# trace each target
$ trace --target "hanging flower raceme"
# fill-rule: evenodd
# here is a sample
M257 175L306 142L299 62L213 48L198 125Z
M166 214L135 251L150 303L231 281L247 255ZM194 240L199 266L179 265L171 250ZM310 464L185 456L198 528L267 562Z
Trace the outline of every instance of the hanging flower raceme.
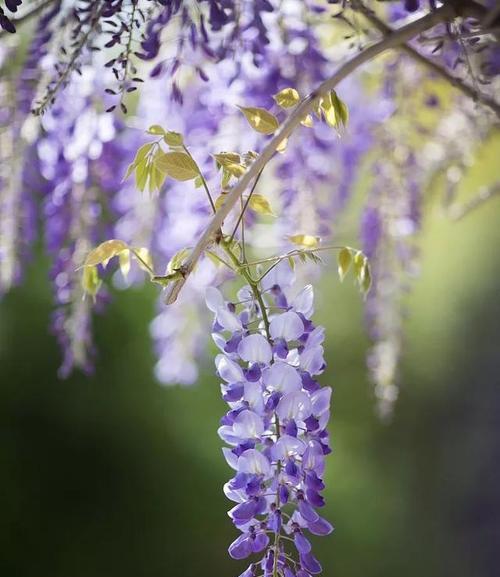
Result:
M215 315L213 338L221 352L216 358L217 373L222 380L221 391L230 409L222 419L219 435L228 445L223 451L228 464L236 471L235 475L224 487L225 495L236 504L228 513L241 535L228 547L231 558L242 559L256 554L257 558L242 575L246 577L263 574L267 576L304 577L321 572L321 566L312 553L307 534L328 535L334 528L316 511L325 505L322 495L325 457L330 451L327 427L332 389L320 386L316 378L324 369L323 347L324 329L313 325L311 318L313 311L313 289L309 284L290 301L287 295L295 275L281 263L263 282L263 296L257 297L257 288L244 287L238 294L239 304L227 303L216 287L207 289L207 305ZM263 312L259 301L267 307Z

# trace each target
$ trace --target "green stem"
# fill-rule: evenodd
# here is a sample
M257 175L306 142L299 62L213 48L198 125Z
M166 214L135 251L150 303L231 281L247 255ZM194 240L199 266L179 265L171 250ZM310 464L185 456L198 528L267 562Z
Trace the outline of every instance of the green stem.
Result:
M187 147L183 143L182 147L185 152L196 165L200 178L201 178L202 184L206 192L211 207L214 214L216 213L216 208L206 180L201 171L196 161L192 155Z
M254 192L262 174L263 168L258 174L242 209L236 224L230 238L231 242L232 241L243 218L252 196Z
M231 241L223 240L221 244L235 266L236 270L245 278L251 288L253 294L259 304L265 328L267 338L270 342L271 339L269 327L270 325L265 304L257 282L251 275L248 269L242 266L235 254L231 250L229 245Z

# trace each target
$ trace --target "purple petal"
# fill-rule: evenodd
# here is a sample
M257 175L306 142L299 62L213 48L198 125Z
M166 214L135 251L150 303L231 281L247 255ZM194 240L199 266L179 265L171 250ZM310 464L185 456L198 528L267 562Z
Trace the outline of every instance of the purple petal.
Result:
M308 527L311 533L315 535L321 536L325 536L333 532L334 528L328 521L321 517L319 517L316 521L308 523Z
M300 555L301 564L310 574L317 574L321 573L322 569L320 564L314 556L310 552Z
M311 545L307 538L299 531L297 531L294 535L294 539L295 545L299 553L304 554L310 552L311 548Z
M228 550L230 556L234 559L243 559L247 557L252 553L251 540L247 534L243 534L238 537L230 546Z
M263 551L268 545L269 543L269 538L266 534L262 532L263 533L258 533L253 541L252 548L253 552L256 553Z
M232 508L229 512L230 517L237 520L242 520L247 521L251 519L255 516L257 508L257 502L254 500L250 500L243 503L239 504Z
M300 499L298 504L299 508L299 511L301 515L308 523L312 523L316 522L319 518L319 516L310 504L305 501L304 499Z

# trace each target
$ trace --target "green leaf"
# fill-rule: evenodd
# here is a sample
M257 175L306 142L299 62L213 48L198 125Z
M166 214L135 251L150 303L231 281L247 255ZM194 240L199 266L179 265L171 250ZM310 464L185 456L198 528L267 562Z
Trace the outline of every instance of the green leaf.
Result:
M363 281L364 267L366 259L365 255L361 251L357 251L354 257L354 271L359 284L361 285Z
M194 182L195 188L199 188L203 186L203 180L201 176L197 176Z
M280 107L285 108L290 108L295 106L300 101L300 97L298 92L293 88L285 88L272 97Z
M258 132L267 135L273 134L279 128L279 121L275 116L263 108L247 107L237 107L242 111L251 127Z
M141 163L146 164L146 158L151 150L155 143L148 143L143 145L139 148L133 161L128 167L125 175L124 180L128 178Z
M280 153L284 153L286 150L288 143L289 138L284 138L278 145L276 149L276 151Z
M214 204L217 211L218 210L223 206L227 197L227 193L223 191L216 199Z
M368 262L366 258L365 261L363 268L362 281L361 285L361 289L365 296L367 295L371 287L372 282L371 275L370 267Z
M147 131L147 133L148 133L152 135L165 135L166 133L165 129L159 125L151 125Z
M254 211L259 214L265 215L276 216L273 212L270 204L267 199L263 196L259 194L253 194L250 198L249 203L249 207Z
M180 152L161 153L155 160L156 167L162 172L179 181L185 181L193 179L199 176L199 171L197 166L193 159L188 154Z
M348 121L348 109L344 102L340 100L335 91L331 91L328 95L322 98L320 106L325 118L326 123L334 128L345 127Z
M338 256L338 273L341 281L343 281L351 265L352 261L352 256L351 252L348 248L344 247L339 251Z
M229 174L238 178L244 174L246 170L245 166L241 162L241 158L239 154L233 153L221 153L213 155L218 165L225 169Z
M347 105L340 99L335 91L332 91L330 95L331 96L331 100L337 115L338 121L343 127L347 126L349 118L349 113Z
M313 117L309 114L310 115L306 115L301 121L300 124L306 127L311 128L314 126L313 119Z
M165 133L164 139L167 144L172 147L179 147L183 146L184 143L183 136L179 133L173 131L169 131Z
M132 253L135 257L140 268L146 272L150 273L154 268L153 260L149 251L146 247L141 247L137 248L135 247L130 249Z
M126 279L130 270L130 252L129 250L125 250L121 252L120 252L118 256L119 260L119 264L120 270L124 278Z
M115 239L111 239L102 243L88 254L83 265L85 267L91 267L100 264L106 265L109 260L115 256L119 255L123 251L129 249L128 245L123 241Z
M292 235L287 238L294 244L309 249L314 249L318 248L321 239L317 236L308 235L304 234L300 234L296 235Z
M295 270L295 263L294 258L290 256L289 258L288 256L288 261L291 269L293 270L291 271Z
M144 191L149 175L149 168L145 160L137 165L135 174L136 178L136 185L138 189L142 192Z
M166 271L166 275L171 275L177 272L181 267L183 263L192 250L184 247L178 251L170 260L167 266Z
M96 266L86 266L83 270L81 284L85 294L90 294L94 299L101 285Z
M337 126L338 120L335 108L332 102L331 95L329 94L322 98L320 106L322 112L324 116L324 118L328 125L334 128Z

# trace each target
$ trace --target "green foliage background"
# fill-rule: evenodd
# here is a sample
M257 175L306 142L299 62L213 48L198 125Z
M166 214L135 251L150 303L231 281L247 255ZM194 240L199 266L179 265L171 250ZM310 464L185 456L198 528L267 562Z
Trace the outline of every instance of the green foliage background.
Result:
M118 295L107 314L95 321L99 360L95 376L89 379L77 374L67 381L57 381L58 351L54 339L46 333L51 304L45 260L41 256L30 268L24 287L8 295L0 305L0 575L8 577L233 577L246 566L230 560L225 551L235 533L225 513L229 505L220 489L229 475L215 430L224 408L209 360L196 388L163 388L154 381L148 322L154 311L155 288L133 289ZM496 253L500 238L498 219L499 200L495 199L456 224L438 214L437 190L428 190L429 205L422 243L422 274L408 300L409 312L402 392L393 423L382 425L374 415L372 394L365 374L364 356L368 343L364 335L360 297L348 282L340 286L332 267L318 291L317 317L326 323L328 370L321 380L335 387L331 431L334 447L327 474L327 515L338 527L334 534L315 543L327 577L417 577L426 576L487 577L498 575L500 516L500 386L500 300L500 261ZM475 166L461 184L461 198L473 196L482 182L490 182L498 175L498 138L483 148Z

